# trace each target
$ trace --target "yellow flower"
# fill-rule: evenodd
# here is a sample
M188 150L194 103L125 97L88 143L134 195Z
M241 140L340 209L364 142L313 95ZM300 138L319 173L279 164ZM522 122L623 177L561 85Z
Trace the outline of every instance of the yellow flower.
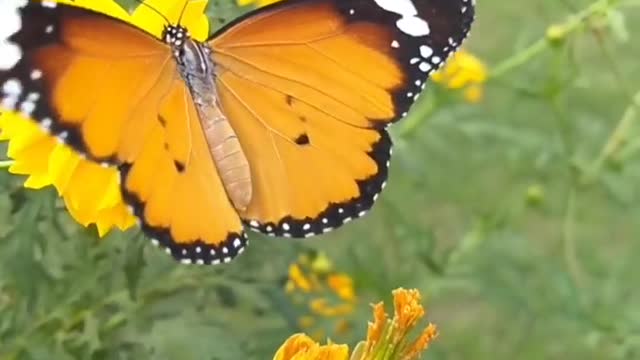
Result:
M320 345L310 337L303 334L295 334L285 341L275 355L274 360L375 360L416 360L438 335L436 325L428 324L415 340L410 341L407 336L426 312L420 303L420 293L416 290L406 290L401 288L393 291L395 312L393 319L389 319L382 302L373 306L373 322L369 323L366 341L360 342L349 357L349 350L347 346L334 344Z
M293 288L297 288L307 293L312 290L312 281L304 275L300 266L296 263L290 265L289 270L289 280L293 286Z
M268 5L280 1L278 0L237 0L237 4L241 6L246 6L250 4L255 4L255 6L260 7Z
M327 332L336 335L345 334L351 327L350 321L342 318L347 316L354 312L357 302L357 298L352 278L346 274L335 271L333 263L324 253L312 250L301 253L296 262L292 263L289 268L288 280L285 285L285 291L294 307L300 316L299 321L300 328L310 332L313 339L322 339Z
M23 186L28 188L39 189L52 184L63 199L70 214L76 221L85 226L96 223L100 237L113 228L127 229L135 224L135 218L131 215L123 201L119 187L119 175L116 169L103 167L85 159L71 149L43 131L32 121L14 112L0 112L0 140L9 141L7 156L15 161L8 169L12 173L28 176ZM149 6L140 5L131 16L112 0L59 0L58 3L70 3L76 6L84 7L116 17L149 31L159 37L166 21L150 8L153 7L172 21L177 21L184 5L184 0L148 0ZM188 27L195 38L204 39L208 34L208 21L203 12L207 2L191 2L188 6L181 21L183 25Z
M342 299L346 301L354 301L356 298L352 278L345 274L339 273L334 274L330 274L327 278L327 283L330 288Z
M348 346L344 345L329 344L325 345L320 345L309 337L303 334L295 334L285 341L274 357L274 360L347 360L349 355L348 350Z
M342 303L335 305L329 303L328 299L324 298L315 298L309 303L309 307L312 313L326 317L344 316L352 313L354 309L353 304L349 303Z
M465 50L461 50L454 54L444 67L432 75L432 80L454 90L462 90L465 100L471 103L477 103L483 98L483 89L482 85L487 81L488 71L486 65L479 59Z

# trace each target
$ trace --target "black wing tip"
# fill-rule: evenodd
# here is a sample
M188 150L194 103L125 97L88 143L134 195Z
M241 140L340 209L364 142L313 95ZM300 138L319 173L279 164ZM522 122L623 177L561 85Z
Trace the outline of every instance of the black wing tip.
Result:
M441 34L427 35L410 39L418 45L411 52L407 52L407 47L403 46L397 47L393 50L399 52L398 57L403 65L407 77L405 83L392 93L394 106L397 110L396 115L390 122L394 123L406 117L411 107L422 94L427 85L432 74L442 68L453 54L457 52L468 37L475 18L475 0L460 0L456 1L446 0L431 0L439 3L437 7L441 9L447 9L446 13L451 17L450 24L454 30L445 36Z
M372 150L367 153L376 163L378 167L378 172L367 179L356 181L360 192L360 196L341 203L332 203L323 211L314 218L309 217L301 219L288 216L275 223L264 223L254 220L246 219L242 221L251 230L271 236L294 238L307 238L329 232L365 215L372 207L386 185L389 163L392 152L392 141L387 131L381 129L379 133L381 137L373 146Z
M213 245L205 242L200 239L195 239L185 243L176 242L171 235L169 229L162 227L157 227L147 224L144 217L144 204L136 195L128 191L121 185L121 190L123 199L131 208L132 213L138 219L140 227L146 236L150 238L153 244L164 249L166 253L170 255L176 260L183 264L208 265L214 265L232 262L234 258L243 253L248 244L248 238L244 231L239 233L233 232L228 233L226 238L219 245ZM124 184L127 174L130 169L131 164L126 164L119 167L121 175L121 184Z
M29 0L24 4L16 3L19 14L23 20L22 26L5 40L10 44L14 44L19 47L22 54L15 64L6 68L0 68L0 99L3 110L17 113L36 122L42 130L73 149L82 157L104 166L113 166L119 164L115 155L103 156L92 154L82 134L81 129L71 124L64 124L48 98L50 90L45 80L46 75L27 55L30 49L46 47L61 42L61 22L59 15L64 12L76 15L90 14L97 16L110 18L109 16L92 10L61 3L50 0ZM6 85L13 82L19 86L17 93L7 93Z

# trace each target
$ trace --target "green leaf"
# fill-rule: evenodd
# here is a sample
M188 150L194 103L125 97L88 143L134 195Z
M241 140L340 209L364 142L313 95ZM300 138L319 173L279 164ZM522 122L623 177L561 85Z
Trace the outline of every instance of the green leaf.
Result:
M612 32L613 36L618 42L623 43L628 43L630 39L630 34L626 22L626 15L622 12L618 10L612 10L608 12L608 18L609 26Z
M145 346L155 359L243 359L247 358L238 341L223 329L209 322L198 320L196 315L185 314L186 319L179 318L162 320L157 321L153 326L149 334L143 337Z
M148 242L144 235L140 234L128 240L127 246L125 249L125 257L124 270L128 289L132 299L136 299L138 287L142 273L147 264L144 258L144 252L145 246ZM118 240L125 240L122 236Z
M115 2L130 14L132 14L138 7L142 5L140 2L144 0L114 0L114 3Z
M234 1L210 0L205 9L205 13L209 19L210 29L210 33L212 34L226 24L246 12L246 9L239 8Z

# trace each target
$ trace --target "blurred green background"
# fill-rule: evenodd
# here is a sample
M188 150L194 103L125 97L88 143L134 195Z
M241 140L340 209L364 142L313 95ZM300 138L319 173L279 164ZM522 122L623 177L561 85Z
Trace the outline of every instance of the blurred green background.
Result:
M136 230L113 233L99 241L94 228L83 229L71 220L53 191L23 191L22 178L0 172L0 359L270 359L287 336L300 331L352 345L364 336L372 302L389 301L392 288L412 286L421 290L431 321L438 325L441 335L423 357L435 359L640 359L640 271L640 205L640 16L638 0L540 0L518 1L479 0L475 27L465 49L486 65L487 79L473 85L484 96L470 103L462 90L448 89L446 80L429 87L408 118L393 129L396 144L389 185L370 215L333 233L307 241L265 238L255 234L247 252L226 267L182 267L147 242ZM290 265L311 252L322 262L300 265L322 279L326 272L346 274L352 279L356 295L352 311L333 316L316 314L308 307L314 297L343 302L325 286L311 293L284 291ZM211 3L222 18L240 12L231 0Z

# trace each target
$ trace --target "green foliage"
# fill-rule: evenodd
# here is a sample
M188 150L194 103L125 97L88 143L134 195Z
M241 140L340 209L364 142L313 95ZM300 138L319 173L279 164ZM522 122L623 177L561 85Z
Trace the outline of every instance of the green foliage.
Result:
M464 104L456 92L432 85L407 120L393 129L396 144L389 185L371 215L336 232L304 243L254 236L248 251L228 266L199 268L178 265L149 243L135 230L98 240L95 229L83 229L72 221L52 191L23 191L20 178L0 172L0 359L270 359L283 339L301 330L282 286L289 264L305 246L325 250L341 270L353 276L361 306L350 319L355 326L348 335L328 334L334 341L353 344L365 334L370 302L389 299L390 290L401 286L419 288L427 299L431 322L437 323L442 333L424 358L436 359L605 359L632 359L640 357L640 294L636 261L640 260L640 75L640 17L638 0L546 0L514 1L483 0L478 3L478 21L466 48L484 60L490 68L484 99L478 104ZM241 11L229 0L218 0L207 9L217 27Z

